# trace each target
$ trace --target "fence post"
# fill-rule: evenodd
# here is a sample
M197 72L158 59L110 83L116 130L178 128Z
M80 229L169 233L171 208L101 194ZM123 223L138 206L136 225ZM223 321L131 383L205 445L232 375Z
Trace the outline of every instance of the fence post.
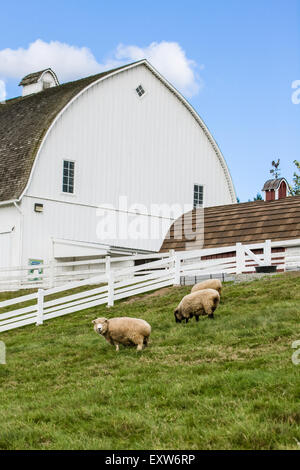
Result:
M265 265L271 265L272 256L271 251L271 240L265 240L264 247L264 261Z
M109 278L111 270L111 261L110 256L106 256L105 259L105 273L108 278Z
M236 274L242 274L245 268L245 252L242 243L236 243Z
M108 300L107 307L112 307L114 304L114 278L113 273L110 272L109 276L108 274Z
M179 255L179 253L175 253L175 270L174 281L174 285L180 285L180 275L181 261Z
M38 289L37 298L37 318L36 325L42 325L43 323L43 318L44 300L44 290L42 289Z
M50 288L53 288L54 286L55 277L54 272L55 267L54 264L54 259L51 259L49 265L50 265L49 269L50 271L49 275L50 279Z
M175 255L175 251L176 250L173 249L169 250L169 257L170 259L174 257ZM167 264L168 269L172 269L175 265L175 264L174 260L173 262L168 265Z

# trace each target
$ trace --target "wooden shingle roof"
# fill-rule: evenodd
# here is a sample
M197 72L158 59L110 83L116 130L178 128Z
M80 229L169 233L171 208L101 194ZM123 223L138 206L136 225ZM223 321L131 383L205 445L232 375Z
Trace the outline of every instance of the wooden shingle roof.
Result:
M8 201L18 199L22 194L28 182L36 155L43 138L55 118L59 113L76 95L93 82L115 71L128 67L128 64L115 69L82 79L47 89L41 92L22 97L7 100L5 104L0 104L0 201Z
M192 250L204 248L215 248L235 245L237 242L248 243L259 243L263 242L267 239L276 240L287 240L300 238L300 196L296 196L268 202L260 201L204 208L204 247L198 238L191 242L188 238L191 230L195 231L196 218L198 209L191 211L184 215L184 222L180 217L175 223L176 229L174 233L174 223L171 227L161 247L161 251L165 252L171 249L178 251ZM187 228L185 237L180 226L184 227L183 222Z

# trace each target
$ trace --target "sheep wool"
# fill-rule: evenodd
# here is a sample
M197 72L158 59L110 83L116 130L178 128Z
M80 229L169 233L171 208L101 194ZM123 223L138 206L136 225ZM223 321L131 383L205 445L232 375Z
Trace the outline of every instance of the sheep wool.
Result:
M112 319L100 318L93 320L94 328L95 332L103 336L107 342L115 346L117 351L119 351L119 345L129 346L136 345L138 352L145 348L148 344L149 337L151 333L151 325L142 319L127 317L117 317Z
M191 293L201 290L208 289L213 289L219 292L220 296L221 294L222 288L222 284L220 280L218 279L210 279L199 283L198 283L192 287Z
M204 290L197 291L187 295L183 298L174 312L175 320L176 322L180 322L184 319L187 323L194 315L196 321L199 321L199 315L208 315L209 318L214 318L214 312L218 306L220 301L220 297L218 292L213 289L206 289Z

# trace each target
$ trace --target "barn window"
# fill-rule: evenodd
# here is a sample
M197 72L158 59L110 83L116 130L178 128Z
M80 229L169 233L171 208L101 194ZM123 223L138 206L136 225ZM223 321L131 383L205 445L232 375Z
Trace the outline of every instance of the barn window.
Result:
M63 182L62 189L63 187L63 192L68 193L74 193L74 171L75 163L74 161L70 161L64 160L63 163Z
M194 208L203 207L203 187L204 186L195 184L194 187L194 191L193 206Z
M139 97L141 97L145 94L145 90L143 89L142 85L139 85L136 89L136 91Z

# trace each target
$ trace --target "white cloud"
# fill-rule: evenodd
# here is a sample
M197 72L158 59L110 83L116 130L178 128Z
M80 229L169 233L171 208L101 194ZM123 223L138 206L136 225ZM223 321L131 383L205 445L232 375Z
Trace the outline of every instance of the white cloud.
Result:
M67 81L72 79L97 73L101 67L89 49L84 47L81 48L56 41L52 41L48 43L39 39L29 45L27 49L22 48L16 49L4 49L0 51L0 75L9 78L21 78L29 73L50 67L54 69L59 76L60 81Z
M6 97L6 86L4 81L2 80L0 80L0 103L5 101Z
M197 94L202 84L202 82L196 72L197 64L192 60L187 58L185 52L178 43L163 41L159 43L154 42L145 48L141 48L137 46L128 46L121 44L117 47L116 56L117 60L129 59L133 61L139 60L145 58L166 78L177 88L185 94L189 96Z
M119 44L111 56L103 63L98 62L90 49L71 45L57 41L52 41L48 43L38 39L26 48L11 49L9 48L0 50L0 76L5 79L14 78L18 80L27 74L35 71L50 67L57 73L60 82L64 82L93 74L134 61L145 58L177 88L189 97L199 92L201 81L196 72L197 66L193 60L187 58L185 53L178 43L163 41L159 43L154 42L144 48L133 45L127 45Z

